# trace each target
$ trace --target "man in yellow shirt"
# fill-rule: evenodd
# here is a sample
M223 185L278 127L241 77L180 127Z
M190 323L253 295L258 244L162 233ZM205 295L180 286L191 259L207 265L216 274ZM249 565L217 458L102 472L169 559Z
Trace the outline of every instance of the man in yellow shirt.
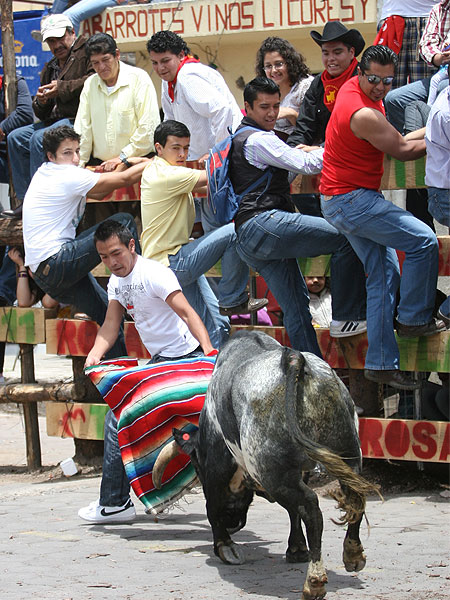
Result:
M228 338L229 326L227 316L257 311L268 303L266 299L250 299L246 290L248 281L248 266L238 257L235 246L236 238L233 223L218 228L193 241L188 242L196 214L192 194L206 186L206 172L185 168L190 142L190 132L184 124L173 120L166 120L155 129L154 142L157 155L144 171L141 182L141 210L143 231L141 240L143 256L156 260L169 267L176 275L189 302L203 320L214 346L219 347ZM222 277L218 287L219 303L203 275L221 259Z
M160 121L156 92L149 75L143 70L126 64L120 61L120 54L115 41L109 34L97 33L86 42L86 53L96 73L87 79L82 91L74 128L81 135L80 166L84 166L92 159L93 163L101 164L101 171L113 171L121 162L127 165L127 158L146 155L153 150L153 131Z

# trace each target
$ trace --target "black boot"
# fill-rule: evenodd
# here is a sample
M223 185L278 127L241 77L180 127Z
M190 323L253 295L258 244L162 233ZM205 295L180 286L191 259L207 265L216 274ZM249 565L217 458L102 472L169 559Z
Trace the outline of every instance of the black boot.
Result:
M0 213L0 217L7 218L18 219L22 219L22 214L23 200L16 208L12 209L5 210Z

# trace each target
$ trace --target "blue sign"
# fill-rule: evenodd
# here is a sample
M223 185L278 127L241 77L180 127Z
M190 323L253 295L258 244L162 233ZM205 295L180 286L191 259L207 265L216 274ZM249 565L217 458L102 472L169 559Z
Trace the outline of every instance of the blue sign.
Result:
M43 51L41 42L34 40L31 35L32 30L40 30L40 23L44 11L37 10L33 11L14 12L14 35L16 67L16 75L24 77L27 82L31 95L34 96L40 84L40 73L45 63L49 61L52 57L51 51ZM0 70L3 74L3 62L2 49L0 45ZM0 41L1 39L1 30L0 32Z

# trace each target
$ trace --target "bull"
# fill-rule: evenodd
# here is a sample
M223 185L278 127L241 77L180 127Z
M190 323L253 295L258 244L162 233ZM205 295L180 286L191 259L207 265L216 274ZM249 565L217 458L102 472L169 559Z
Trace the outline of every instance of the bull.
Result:
M321 544L323 521L316 493L303 480L302 473L309 471L318 463L339 480L341 490L334 495L342 512L340 522L347 525L343 548L343 561L347 571L358 571L364 568L366 559L359 535L359 529L365 510L365 496L378 490L359 475L362 463L355 406L346 388L327 363L310 353L297 351L284 347L267 335L256 331L241 331L234 335L219 354L207 392L197 432L189 434L173 429L174 441L160 453L153 471L153 483L159 487L165 467L179 450L189 455L202 485L206 501L207 516L212 529L215 553L224 563L241 564L245 561L243 551L231 538L230 534L245 526L248 509L255 493L281 505L289 513L290 527L286 559L290 563L309 562L303 593L304 600L325 598L327 575L322 561ZM307 543L302 530L302 521L305 527Z

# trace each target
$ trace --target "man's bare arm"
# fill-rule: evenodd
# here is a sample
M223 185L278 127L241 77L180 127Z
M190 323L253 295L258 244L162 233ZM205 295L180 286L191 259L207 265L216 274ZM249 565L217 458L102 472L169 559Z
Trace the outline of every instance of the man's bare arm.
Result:
M350 126L353 133L358 137L367 141L377 149L401 161L414 160L425 155L426 151L425 141L422 139L409 139L402 136L387 120L378 110L369 108L363 108L354 113L350 122Z
M97 334L94 344L87 357L84 366L89 367L99 363L102 359L104 355L113 345L117 338L125 310L121 304L116 300L110 300L104 322Z
M212 345L207 331L202 321L199 316L191 306L182 292L180 290L173 292L166 298L166 302L172 309L187 325L191 333L198 341L202 348L205 355L209 354L214 349Z
M142 159L139 163L127 169L115 171L111 173L101 173L97 183L88 193L88 197L97 199L101 199L106 195L118 188L130 186L139 181L143 171L147 165L150 159Z

